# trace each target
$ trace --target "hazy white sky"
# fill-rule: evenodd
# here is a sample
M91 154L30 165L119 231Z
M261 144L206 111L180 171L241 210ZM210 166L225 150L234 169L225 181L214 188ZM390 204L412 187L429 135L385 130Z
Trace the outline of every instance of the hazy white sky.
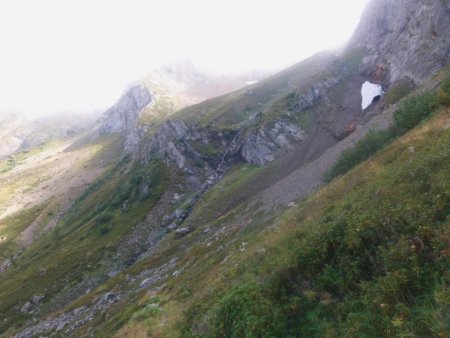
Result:
M16 110L34 114L103 109L113 104L126 85L146 75L152 68L182 59L189 59L199 66L217 73L235 73L258 69L268 69L275 70L296 62L322 49L337 46L348 39L357 24L366 0L142 0L0 0L0 110Z

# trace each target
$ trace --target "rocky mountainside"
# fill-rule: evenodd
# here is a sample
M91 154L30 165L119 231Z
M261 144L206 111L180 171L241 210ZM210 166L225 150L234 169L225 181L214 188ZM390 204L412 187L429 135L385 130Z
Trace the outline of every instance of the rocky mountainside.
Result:
M49 142L30 143L27 152L13 154L0 162L0 334L9 337L158 337L361 336L443 336L448 330L448 264L449 186L448 168L450 87L445 80L449 75L449 2L440 0L412 1L372 0L368 6L352 39L340 52L322 52L249 86L234 78L214 77L182 64L159 70L127 89L117 103L107 110L91 129ZM336 161L367 143L367 139L389 145L373 158L324 188L324 176ZM432 119L405 135L398 111L414 111L423 120L424 111L436 112ZM369 99L367 108L362 108L363 85L378 88ZM13 130L14 117L6 119L0 132ZM416 100L415 95L440 88L438 94L431 92ZM374 153L370 145L364 151Z
M122 134L124 138L124 152L129 153L136 153L139 146L151 127L164 121L175 112L183 107L246 86L245 82L236 77L215 76L199 70L189 62L184 62L154 70L142 80L140 84L134 85L125 92L116 104L106 111L96 125L94 132L94 139L106 134Z
M406 78L418 84L429 78L430 74L434 74L450 61L450 23L449 19L450 13L450 4L446 1L435 1L431 0L423 1L416 0L410 1L406 0L398 1L383 0L371 2L367 7L360 23L350 43L350 48L357 46L363 46L369 49L376 62L372 75L373 79L389 85Z
M21 141L18 137L11 132L11 130L16 129L22 122L17 114L7 113L0 113L0 133L2 141L3 141L0 147L0 158L7 156L14 152L14 151L20 147Z
M324 145L316 144L317 152L323 151L326 147L348 135L355 125L365 123L372 110L361 112L361 86L367 81L382 85L383 89L404 92L413 87L421 84L450 61L449 46L449 10L446 2L432 1L425 3L421 1L375 1L370 3L352 39L343 51L337 55L324 54L316 55L285 71L242 91L186 108L177 115L180 119L191 119L212 129L231 127L246 135L243 141L241 154L248 163L264 164L289 151L299 142L308 142L308 135L321 135ZM394 103L397 98L390 95L379 107ZM381 108L371 107L378 114Z
M129 151L133 150L139 142L141 132L142 134L146 130L140 126L138 122L141 111L154 99L148 89L141 85L136 85L123 94L117 103L105 112L102 117L98 122L95 129L95 138L96 138L109 134L122 134L125 136L124 145L124 150Z
M61 113L62 116L53 116L32 118L19 113L0 113L0 159L3 159L18 152L27 151L32 148L42 145L51 140L69 138L91 130L97 116L94 114L90 115L65 113Z

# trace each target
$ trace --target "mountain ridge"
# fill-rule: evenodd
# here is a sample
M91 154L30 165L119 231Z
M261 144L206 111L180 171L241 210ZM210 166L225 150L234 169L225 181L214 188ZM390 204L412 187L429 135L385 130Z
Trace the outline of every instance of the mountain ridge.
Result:
M422 289L413 289L445 313L446 283L427 288L430 265L441 280L445 264L445 230L448 223L446 172L448 136L448 108L406 135L349 174L313 194L323 183L323 176L341 154L371 131L390 128L395 114L408 98L428 89L440 88L450 73L449 56L440 48L448 42L448 2L438 1L371 1L353 38L341 53L323 52L255 84L181 109L179 102L163 101L174 93L186 93L187 86L176 82L166 90L144 82L129 88L87 134L78 134L54 148L49 144L32 150L0 176L7 184L1 192L5 203L15 204L8 194L41 197L40 203L20 205L16 213L0 219L0 334L13 337L48 336L170 336L262 336L270 332L273 336L336 336L332 331L353 336L407 334L406 321L415 332L445 333L445 320L417 300L434 318L435 327L420 322L416 313L393 305L407 306L413 268L417 269ZM361 85L366 81L381 84L385 93L365 110L361 109ZM427 40L429 56L414 44L403 49L411 34ZM383 291L383 281L389 279L404 299ZM424 13L422 24L405 21L409 13ZM64 182L72 186L62 198L53 188ZM205 83L193 73L185 80L197 90L197 83ZM411 227L393 206L396 198ZM342 270L352 256L358 266ZM432 191L428 217L425 191ZM436 36L429 27L443 21ZM365 312L358 291L369 301ZM434 226L425 230L418 226L423 220ZM426 169L427 160L436 163L435 171ZM29 231L32 240L24 245L23 236ZM381 298L367 291L370 284ZM437 293L435 298L426 294L427 289ZM412 204L416 192L423 192L415 197L420 203ZM151 106L163 97L160 107ZM422 241L423 254L416 250ZM423 60L424 68L416 66Z

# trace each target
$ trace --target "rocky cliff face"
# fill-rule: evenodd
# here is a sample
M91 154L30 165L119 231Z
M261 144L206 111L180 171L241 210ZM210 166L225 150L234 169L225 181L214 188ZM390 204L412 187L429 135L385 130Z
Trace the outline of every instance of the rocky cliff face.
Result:
M155 133L155 134L150 137L144 148L144 155L143 157L144 161L149 162L152 158L152 156L157 156L164 159L173 161L181 169L185 167L186 159L184 153L186 149L184 141L187 141L195 136L189 128L182 121L176 120L169 120L161 125Z
M118 133L124 135L124 148L126 152L133 151L138 144L145 131L138 123L138 120L142 111L152 100L152 95L144 85L136 85L125 92L116 104L107 110L99 121L95 129L95 133L96 137L106 134L111 134Z
M312 124L316 126L315 133L322 133L329 141L323 144L329 144L331 138L342 139L354 130L358 124L363 124L369 115L375 113L373 106L363 113L361 106L361 89L364 82L368 81L381 85L383 90L387 90L398 83L407 80L419 85L429 78L450 62L450 2L440 0L375 0L370 2L353 37L344 50L333 63L317 72L313 78L300 81L294 91L278 101L278 105L284 106L281 116L297 116L307 111L313 112ZM279 129L274 137L274 130L263 127L251 133L242 148L242 154L246 161L261 165L271 161L294 148L301 142L305 142L318 135L310 135L294 124L301 131L292 133L293 127ZM276 139L289 141L279 143Z
M450 3L446 0L377 0L370 2L365 11L360 24L355 33L349 45L350 48L357 46L366 46L377 59L379 68L387 68L390 84L404 77L408 77L417 83L421 83L450 61Z
M117 103L106 111L101 119L97 128L99 133L121 133L126 131L135 124L141 110L151 102L152 97L149 91L142 85L138 85L131 88L123 94Z
M254 131L251 131L242 144L241 155L247 162L259 165L263 165L274 160L281 152L289 152L294 148L295 144L305 139L305 131L304 131L294 124L286 121L277 121L272 128L263 127Z
M278 155L291 151L296 144L304 140L306 136L306 132L293 123L286 120L278 120L271 126L261 126L252 130L252 125L236 130L219 130L204 128L199 128L180 119L172 119L163 123L141 143L141 157L145 163L156 157L174 163L181 169L192 170L196 163L202 162L213 170L226 162L241 161L258 165L263 165L274 160Z
M200 71L187 61L155 70L145 77L140 84L133 86L124 93L117 103L106 111L98 122L94 132L94 139L106 134L121 134L124 138L123 146L125 153L136 155L140 149L139 144L143 142L152 127L157 127L172 114L183 107L202 101L214 96L220 95L245 86L245 82L235 77L224 77L216 76ZM162 126L162 135L166 130L167 125Z

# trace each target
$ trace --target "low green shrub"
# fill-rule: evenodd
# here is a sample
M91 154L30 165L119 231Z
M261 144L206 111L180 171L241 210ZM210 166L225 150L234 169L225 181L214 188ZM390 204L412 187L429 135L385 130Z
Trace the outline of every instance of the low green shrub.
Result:
M104 212L95 218L95 227L100 235L103 236L107 234L111 231L112 227L111 222L114 217L115 216L111 213L107 212Z
M409 98L404 101L399 109L395 112L394 117L394 125L398 130L399 133L405 132L411 129L430 116L439 106L439 102L436 93L431 92L427 92L419 95L415 95Z
M106 235L107 234L111 231L111 227L110 226L105 224L102 224L97 227L98 229L99 234L102 236Z
M95 220L96 225L99 225L109 223L113 218L114 217L112 213L107 212L103 212L105 213L100 214Z
M442 82L437 92L428 92L410 97L405 100L394 114L394 124L390 129L383 131L371 131L362 139L353 148L343 152L341 156L331 169L327 172L324 178L324 182L329 182L336 177L344 174L382 149L394 139L403 134L431 116L439 107L439 105L450 105L450 78Z
M270 294L268 294L267 289L263 288L252 282L248 282L234 288L217 303L214 316L212 320L213 337L240 337L244 338L257 337L284 337L287 331L286 322L279 308L274 302Z
M446 106L450 105L450 78L448 78L441 83L440 88L438 92L438 99L440 104Z
M395 138L395 132L391 129L387 130L372 130L352 148L345 151L331 169L330 169L325 176L325 181L329 182L336 177L344 174L356 166L370 157L383 148Z
M154 317L161 313L161 310L158 304L154 303L151 303L142 309L134 313L132 317L133 320L140 321L147 319L151 317Z
M202 327L205 333L195 332L197 337L446 337L450 326L449 314L450 294L450 265L448 248L450 224L450 188L449 173L450 155L448 151L450 133L433 131L422 139L416 138L416 152L408 160L396 158L392 161L382 160L383 170L377 173L369 170L369 177L358 181L350 192L332 200L324 198L329 203L314 220L299 222L298 233L291 233L276 246L288 248L291 259L288 264L274 269L272 255L265 263L270 274L263 276L259 273L255 279L261 282L246 282L219 293L207 325L204 324L205 312L199 312L197 319L189 317L188 328ZM383 158L405 151L405 144L397 143ZM305 219L305 210L300 209L288 222Z

